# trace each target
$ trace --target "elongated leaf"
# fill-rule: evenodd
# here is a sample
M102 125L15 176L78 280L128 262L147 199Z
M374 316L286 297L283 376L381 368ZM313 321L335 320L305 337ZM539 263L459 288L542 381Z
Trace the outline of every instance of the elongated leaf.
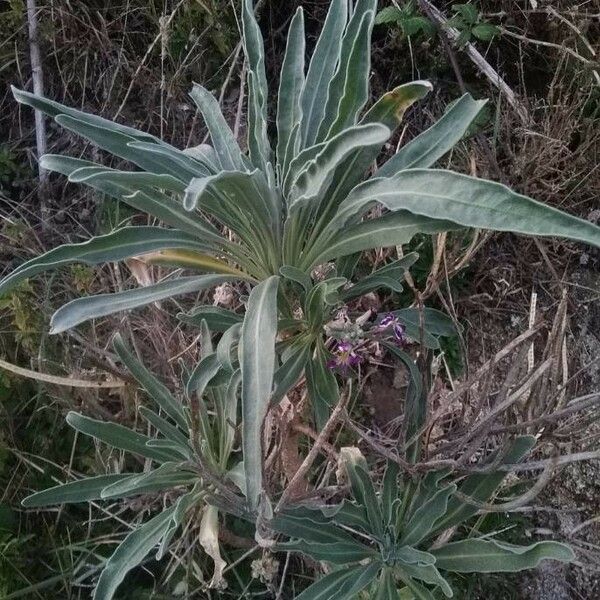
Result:
M124 497L133 495L150 493L158 491L167 490L183 485L188 485L198 479L198 475L183 469L179 463L172 462L163 464L154 470L107 485L102 491L101 496L103 499Z
M358 149L374 146L379 148L389 137L391 132L387 127L377 124L351 126L332 138L306 167L294 184L291 191L291 198L287 201L290 212L319 198L327 188L333 179L336 167L342 163L345 159Z
M316 248L321 252L315 256L314 250L312 256L311 267L325 262L329 260L349 255L374 248L404 245L419 233L434 233L461 228L457 225L449 221L434 219L412 214L405 210L387 214L382 217L365 221L349 227L342 228L327 242ZM335 232L338 228L334 225L331 229Z
M354 542L354 538L342 528L331 523L319 511L289 511L288 513L276 515L271 521L270 525L273 529L289 537L303 540L311 544L332 544L341 543L350 544Z
M380 578L377 587L376 595L374 600L401 600L401 598L396 585L392 568L386 568L381 571Z
M190 94L203 116L211 137L215 152L219 159L221 168L225 170L245 170L241 152L233 134L221 112L218 102L210 92L198 84L194 84L193 88Z
M343 565L371 558L375 558L378 554L374 550L356 541L352 542L338 542L329 544L309 543L302 541L293 541L276 545L279 551L284 551L299 552L305 554L318 561L323 561L338 565Z
M371 530L378 537L382 536L384 524L380 505L376 493L369 475L363 468L348 461L346 464L348 474L354 496L359 504L365 507Z
M320 579L295 598L297 600L347 600L354 599L354 597L374 580L382 565L376 562L362 566L355 566L339 569Z
M431 553L436 557L436 566L441 569L454 572L467 573L515 572L537 567L542 560L550 559L569 562L575 559L575 555L568 545L552 541L545 541L536 543L529 546L518 546L494 540L472 539L468 539L446 544Z
M377 171L377 177L388 177L406 169L431 167L460 141L469 126L477 116L487 101L476 101L468 94L464 94L435 124L404 146Z
M449 584L442 576L434 564L429 564L425 565L421 564L413 564L409 565L403 564L401 567L401 571L414 579L433 585L438 586L446 597L453 597L453 591Z
M348 9L346 0L333 0L331 4L322 30L312 56L302 93L302 123L300 132L302 143L302 148L312 146L315 142L324 115L329 85L338 63L341 47L342 34L346 25Z
M80 111L43 97L16 88L11 85L11 90L16 101L20 103L25 104L43 112L53 118L60 114L68 115L77 119L110 129L139 140L152 141L158 144L164 144L159 139L152 135L98 116Z
M132 141L127 144L130 149L141 151L145 156L147 161L149 156L160 164L162 168L160 172L164 169L178 177L181 182L185 183L192 177L204 176L210 174L212 171L184 152L163 144L159 145L141 141Z
M243 278L247 277L246 273L232 266L224 260L192 250L167 249L145 255L142 260L147 264L154 265L160 265L193 270L201 272L213 273L228 274Z
M458 498L450 498L445 515L436 521L432 534L452 527L461 523L477 513L479 509L477 504L487 502L492 495L508 474L504 471L495 471L490 473L469 475L462 483L459 488L460 493L472 499L474 503L468 503ZM535 443L535 436L520 436L515 439L506 450L502 451L500 464L511 464L518 463L531 449ZM494 463L499 457L492 457L490 462Z
M299 343L290 353L283 364L277 369L274 375L274 390L270 400L272 405L279 403L283 398L294 386L298 381L302 374L311 352L311 347L306 343Z
M0 282L0 295L7 293L22 281L41 272L76 262L92 265L122 260L133 256L137 256L167 248L185 248L194 249L203 247L193 237L181 231L164 229L157 227L125 227L105 235L96 237L79 244L65 244L32 259L19 266Z
M304 15L301 6L296 12L291 22L288 34L286 49L281 69L281 74L279 87L277 111L277 161L282 178L285 174L288 164L292 157L287 157L288 144L293 149L297 132L296 126L301 120L301 93L305 78L304 70L305 50Z
M271 229L278 227L279 215L279 208L273 205L270 197L268 185L263 174L256 170L250 173L234 171L225 171L213 176L202 178L192 179L186 189L184 200L184 205L189 211L198 206L209 211L226 224L231 223L229 212L242 210L242 218L250 220L246 225L255 228L260 231L269 228L266 232L271 233Z
M122 171L111 169L100 171L96 169L91 170L83 169L78 169L69 176L69 181L76 183L84 183L89 185L93 182L104 181L118 186L123 185L133 188L150 186L183 194L186 185L172 175L133 171Z
M218 509L208 504L204 509L200 525L199 542L208 555L214 560L214 570L209 587L220 587L224 579L222 574L226 564L220 554L218 534L219 534Z
M210 354L203 357L193 370L186 384L186 393L189 398L194 392L201 396L206 388L222 367L222 365L217 354Z
M391 178L374 178L355 188L341 206L335 221L341 224L346 223L350 218L365 211L375 200L391 210L407 210L413 213L431 218L443 218L464 226L535 235L564 237L600 246L600 227L514 192L502 184L479 179L445 170L419 169L408 169Z
M262 491L262 425L268 409L273 382L275 363L275 339L277 331L277 294L279 278L274 275L253 288L248 300L247 310L242 327L240 361L242 376L242 413L243 417L242 436L243 454L247 496L250 507L254 510L258 507L260 495Z
M146 171L158 174L170 174L185 183L194 174L178 164L167 161L164 157L135 146L131 145L136 139L124 133L115 131L112 127L108 127L89 122L89 120L81 120L64 114L60 114L55 117L55 121L63 127L85 138L111 153L135 164Z
M202 321L206 321L210 330L216 333L225 331L235 324L243 322L243 316L235 313L227 309L217 306L201 306L188 313L178 313L177 318L181 321L188 324L200 327Z
M51 333L56 334L67 330L85 321L115 313L120 311L132 309L174 296L202 290L231 280L233 276L219 275L206 275L194 277L186 277L165 281L158 284L111 294L103 294L74 300L65 305L55 312L51 320Z
M456 326L450 317L441 311L427 307L423 309L424 328L432 335L439 336L453 336L457 335ZM407 308L392 312L401 322L407 326L418 327L420 322L419 308Z
M144 559L160 541L170 524L175 508L175 505L159 514L130 533L118 547L108 560L100 577L94 593L93 600L111 600L114 596L116 590L129 571L141 563Z
M103 475L81 479L63 484L38 492L26 497L22 502L22 506L26 508L33 508L47 506L57 504L86 502L101 499L101 493L104 488L110 485L127 479L133 476L130 472L118 474Z
M434 595L425 587L418 583L408 576L402 577L402 578L402 579L412 594L411 599L414 600L436 600Z
M119 424L101 421L70 411L67 415L66 420L69 425L81 433L92 437L117 449L123 450L161 462L176 461L180 459L179 455L171 451L152 449L146 445L151 438Z
M401 292L403 288L402 283L405 274L410 266L417 260L418 256L416 253L411 253L402 258L383 266L372 273L362 278L349 289L344 291L342 295L344 301L366 294L381 288L387 288L393 291Z
M141 406L139 410L143 417L176 447L180 449L184 454L186 458L191 459L191 447L188 439L180 429L170 423L170 422L147 407Z
M321 431L325 425L333 409L336 405L339 399L339 390L336 378L332 371L327 366L327 351L322 342L318 342L317 347L313 356L306 364L307 391L312 405L317 431Z
M232 361L232 353L239 340L241 333L241 323L236 323L224 332L219 341L216 352L218 360L223 367L224 368L229 371L233 371L234 369Z
M189 431L184 409L180 402L174 398L166 386L162 383L134 356L126 345L118 332L113 339L113 348L123 363L148 394L166 414L170 416L184 432Z
M402 532L400 543L411 546L416 545L427 536L435 524L435 521L440 518L446 513L448 501L450 497L456 490L456 485L449 485L436 492L428 501L417 507L414 513L406 524Z
M248 146L250 150L250 157L255 167L265 170L267 165L271 160L270 156L271 150L267 133L267 108L268 88L265 70L264 44L261 32L254 13L253 0L242 0L242 26L244 50L248 64L248 82L249 94L248 117Z
M342 42L340 61L337 71L330 84L324 118L319 131L318 140L328 139L340 132L345 128L355 124L359 114L369 98L370 56L371 33L373 28L374 14L377 2L373 0L359 0L349 23Z
M97 180L91 179L88 184L96 190L125 202L135 209L151 214L165 223L197 237L197 243L205 250L220 246L227 246L227 243L217 230L199 215L191 215L175 200L164 194L150 188L140 191L126 185L122 182L118 185L105 179ZM40 160L40 166L48 170L58 172L69 177L77 171L85 169L88 173L105 172L106 168L89 161L55 155L44 155Z
M381 149L375 146L359 149L341 165L337 169L331 186L327 194L328 198L326 209L322 214L318 225L319 229L330 221L339 205L353 188L361 182L366 172L376 159ZM360 124L378 123L389 128L393 132L401 122L406 111L415 101L424 97L432 88L431 84L426 81L415 81L398 87L382 96L365 115L361 120Z

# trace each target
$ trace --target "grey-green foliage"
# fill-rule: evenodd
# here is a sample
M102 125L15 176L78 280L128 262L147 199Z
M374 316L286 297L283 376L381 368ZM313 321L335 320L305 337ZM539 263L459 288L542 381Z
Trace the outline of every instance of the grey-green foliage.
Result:
M92 319L236 280L255 287L250 294L247 318L228 310L197 306L181 320L202 326L204 319L224 334L215 356L205 356L187 380L187 393L194 394L223 379L231 368L228 398L236 397L238 385L242 388L243 448L249 459L244 468L250 510L267 510L268 498L262 505L260 428L269 403L279 401L305 372L317 425L323 425L337 397L337 382L326 366L328 354L324 341L324 327L347 299L383 288L398 291L407 266L390 264L360 282L352 271L357 253L374 248L407 244L415 236L472 227L539 235L556 235L600 246L600 227L542 204L495 183L434 168L436 162L460 140L485 103L463 95L436 124L404 146L365 182L365 177L411 105L433 89L428 81L417 81L398 86L365 108L369 97L370 39L377 6L376 0L334 0L307 68L304 61L304 32L302 8L294 15L280 77L276 142L268 136L269 109L264 45L251 0L243 0L241 21L248 76L248 154L242 152L213 94L198 84L190 93L208 128L212 144L180 150L154 136L13 88L16 101L41 111L97 147L131 163L132 170L119 171L84 159L53 155L42 157L41 165L150 215L164 225L153 227L126 227L84 243L64 246L24 263L0 282L0 295L34 274L74 262L94 265L141 255L145 261L204 273L200 275L168 278L151 286L74 300L60 309L51 320L56 333ZM186 452L178 435L161 443L136 439L135 445L153 458L176 460ZM407 398L409 420L419 418L424 385L411 384ZM201 404L191 404L200 432L207 437L210 417ZM73 417L71 421L94 436L117 431ZM337 262L330 277L321 282L312 278L315 268L329 261ZM425 323L423 345L435 348L439 335ZM148 412L145 416L165 433L182 422L164 424ZM372 572L368 570L345 583L353 590ZM380 217L367 210L377 202L387 209ZM407 313L397 318L414 328L415 316ZM406 445L410 456L419 452L418 440ZM414 362L401 352L395 352L413 372ZM275 341L284 328L288 335L280 344ZM260 347L260 361L251 353Z
M196 384L186 384L189 393L184 402L169 391L132 353L118 334L114 340L114 349L121 360L154 403L154 407L142 406L139 411L156 434L150 437L122 425L96 420L74 412L67 414L67 422L79 432L92 437L110 447L151 461L151 468L143 472L117 473L83 478L35 493L23 500L23 507L34 508L57 504L112 500L153 493L169 492L170 503L164 510L131 531L104 564L94 592L94 600L110 600L129 570L141 564L157 546L157 558L164 556L178 528L190 515L191 509L207 506L216 501L206 483L214 477L225 483L231 467L240 383L239 370L234 365L218 363L217 368L207 367L217 353L208 351L192 375ZM245 502L236 487L231 486L219 504L228 502L231 509L244 512ZM205 382L199 390L199 379Z
M448 542L448 529L461 525L478 512L480 506L489 501L506 475L506 471L494 471L500 464L517 462L529 451L535 440L531 437L522 437L514 440L501 457L491 457L489 473L472 475L458 481L449 476L449 470L433 471L414 478L400 477L396 463L388 464L381 489L377 492L364 466L350 458L344 462L354 498L335 505L299 505L288 507L271 521L273 529L292 539L278 544L280 550L300 552L332 566L332 572L310 586L298 596L298 600L341 600L354 598L360 590L369 590L368 597L389 600L404 598L434 600L439 592L449 598L455 596L446 575L453 573L477 573L514 572L536 567L543 560L571 561L574 557L572 550L565 544L552 541L537 542L527 546L514 545L489 536L484 537L470 536Z

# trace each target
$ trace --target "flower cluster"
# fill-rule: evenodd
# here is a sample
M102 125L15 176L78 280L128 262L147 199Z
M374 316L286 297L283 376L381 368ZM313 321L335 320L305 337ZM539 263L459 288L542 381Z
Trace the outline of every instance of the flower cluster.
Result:
M379 346L378 342L391 334L395 343L401 347L406 347L410 343L404 326L393 313L387 313L365 333L361 327L368 321L377 321L376 312L370 310L368 315L361 316L353 323L345 313L339 313L336 318L325 326L326 334L334 339L335 343L331 349L332 356L327 363L328 368L339 370L345 376L352 368L361 364L370 354L377 355Z

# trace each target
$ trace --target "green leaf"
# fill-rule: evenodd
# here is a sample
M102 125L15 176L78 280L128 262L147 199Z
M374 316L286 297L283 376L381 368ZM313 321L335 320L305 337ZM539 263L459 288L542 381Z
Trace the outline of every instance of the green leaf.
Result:
M113 339L113 348L123 363L148 394L165 413L171 417L184 432L188 432L188 424L183 407L179 401L174 398L166 386L162 383L134 356L126 345L119 333L116 333Z
M412 594L411 598L415 600L436 600L434 595L426 588L412 579L408 576L406 576L401 578Z
M267 133L267 108L268 88L265 70L264 45L262 35L254 14L253 0L242 0L242 26L244 50L248 65L248 85L249 91L248 114L248 145L250 152L250 157L254 166L265 171L270 159L271 150Z
M459 14L463 18L466 23L471 24L476 23L479 17L479 13L477 9L474 5L469 3L463 4L452 4L452 10Z
M187 459L191 459L192 451L188 438L183 434L181 430L170 423L164 418L160 416L155 412L144 406L140 406L139 410L143 417L168 440L173 443L173 446L181 450L184 455Z
M354 12L350 20L342 41L339 64L329 86L325 115L320 127L317 141L329 139L340 132L345 128L356 124L358 115L369 98L370 56L371 35L377 0L359 0L355 6Z
M354 599L356 595L372 582L381 568L381 563L373 562L364 566L355 566L339 569L321 578L295 598L298 600L347 600Z
M198 479L198 475L192 472L182 469L181 463L173 462L166 462L156 469L108 485L101 491L101 499L107 499L122 498L127 496L151 493L159 491L168 490L183 485L188 485Z
M343 227L333 234L330 242L326 243L320 254L314 257L311 262L311 267L321 264L329 260L375 248L405 245L418 233L434 233L461 228L457 225L448 221L433 219L412 214L406 211L400 211L387 214L382 217L364 221L349 227ZM333 231L339 228L332 226Z
M339 388L334 374L327 366L327 351L321 340L318 340L314 355L308 361L306 365L306 370L307 390L315 417L316 429L320 432L325 425L333 409L336 405L339 399Z
M48 115L53 118L61 114L68 115L74 118L99 126L107 128L139 140L152 141L159 145L164 143L160 140L152 135L98 116L80 111L66 106L54 101L16 88L11 85L11 90L16 101L20 103L25 104Z
M208 212L239 233L240 221L232 220L233 215L238 219L242 219L241 224L252 231L262 231L266 237L271 237L273 232L278 230L280 217L280 207L274 205L264 176L258 169L250 173L235 171L223 171L213 176L192 179L186 189L184 199L184 207L188 210L193 210L196 206Z
M22 506L26 508L35 508L57 504L86 502L101 499L101 493L104 488L110 485L130 478L133 474L127 473L103 475L81 479L63 484L35 493L22 500Z
M284 361L275 372L274 377L274 390L270 401L272 405L278 404L283 398L294 386L300 378L311 353L311 347L303 340L299 340L297 345L291 350Z
M176 461L180 459L180 455L172 451L153 449L146 444L151 438L118 424L100 421L71 411L67 415L66 420L69 425L81 433L90 436L115 448L126 451L161 462Z
M438 349L440 345L437 338L441 336L449 337L457 335L457 332L453 322L447 315L438 310L425 307L423 310L423 343L426 348ZM403 324L407 335L417 342L421 342L420 312L418 308L407 308L398 310L391 313Z
M116 590L130 570L139 565L158 543L169 528L173 514L176 506L172 506L128 534L108 560L101 574L93 596L93 600L111 600Z
M299 284L303 289L306 294L313 288L313 283L309 274L302 270L290 265L283 265L279 270L280 275L284 278Z
M178 295L199 291L232 280L233 276L217 275L205 275L194 277L183 277L166 281L153 285L111 294L103 294L74 300L65 305L55 312L51 320L51 334L60 333L88 320L135 308Z
M112 169L101 170L94 168L92 169L79 169L73 172L69 177L69 181L75 183L82 183L90 185L93 182L103 181L118 186L124 186L133 188L146 187L154 187L182 194L185 189L185 184L171 175L136 171L123 171Z
M374 600L401 600L395 581L392 568L384 568L381 572L380 578L377 585L376 594Z
M427 536L435 524L435 522L445 514L450 496L456 491L456 485L450 485L437 491L428 501L417 507L415 511L403 529L400 540L400 543L411 546L417 545L420 542Z
M242 323L236 323L224 332L218 343L216 353L219 361L223 368L231 372L234 368L231 355L234 348L238 343L241 333Z
M304 16L302 7L299 7L292 19L288 33L286 49L281 69L277 109L277 161L282 179L287 171L287 166L291 159L297 133L296 125L301 122L301 94L305 78L304 70L305 50Z
M218 102L214 96L207 90L198 84L194 84L190 95L204 118L207 127L209 131L216 155L218 156L221 168L225 170L245 170L241 152L233 134L221 112Z
M83 137L96 144L101 148L113 154L131 162L143 169L158 174L169 174L184 182L192 176L201 174L204 170L199 170L195 173L176 164L171 164L162 156L147 151L146 147L138 148L130 144L137 142L134 137L115 131L112 127L91 123L87 120L81 120L64 114L60 114L55 117L55 121L63 127ZM150 145L154 147L155 143Z
M356 541L340 541L333 543L320 543L300 541L294 541L290 542L277 544L276 550L283 551L300 552L318 561L324 561L332 564L341 565L358 562L369 558L373 559L377 556L377 552L370 548Z
M347 470L353 493L359 505L364 506L366 510L367 516L372 531L379 539L383 534L384 523L380 505L371 480L369 475L363 468L348 461L346 465Z
M409 565L403 564L400 568L401 571L413 578L433 585L439 586L443 594L447 597L453 597L453 591L449 584L442 576L434 564L413 564Z
M387 127L377 124L370 124L349 127L329 140L318 154L309 162L293 184L288 201L288 208L290 213L311 202L321 198L324 192L332 181L337 167L349 156L357 150L367 147L375 147L380 148L389 137L391 132Z
M378 202L391 210L405 210L430 218L444 218L463 226L526 234L564 237L600 246L600 227L514 192L504 185L444 170L420 169L409 169L389 178L374 178L356 187L341 205L335 220L342 225L357 214L365 212L372 203Z
M381 497L381 501L384 524L387 526L395 522L395 508L399 495L398 477L399 473L399 465L395 462L388 460L382 485Z
M568 562L575 560L575 556L571 548L565 544L552 541L545 541L526 546L519 546L494 540L474 539L467 539L446 544L440 548L431 551L436 558L436 566L444 570L461 573L473 573L516 572L537 567L542 560L550 559Z
M346 0L333 0L331 4L324 24L311 59L302 94L301 104L302 112L302 121L300 133L302 142L301 147L306 148L314 144L325 113L325 109L329 85L339 60L343 32L346 25L348 9Z
M369 275L362 278L349 289L344 291L342 295L344 301L369 293L378 289L384 287L397 292L401 292L403 288L402 283L405 274L410 266L417 260L418 256L416 253L410 253L401 259L392 262L378 269Z
M225 331L234 325L243 321L243 316L222 307L206 305L207 306L200 306L188 313L178 313L177 318L183 322L200 328L202 320L206 322L210 330L216 333Z
M375 20L375 25L378 25L390 23L396 22L394 23L399 23L403 15L400 9L395 6L389 6L381 9L377 14Z
M277 515L270 522L270 527L274 530L279 532L289 537L303 540L310 543L321 544L350 543L354 542L354 538L343 529L330 522L320 511L296 510L293 509Z
M195 236L197 243L206 250L216 247L229 245L216 229L198 215L191 215L185 211L179 202L153 189L137 190L120 182L119 186L104 179L89 181L88 185L96 190L120 200L136 209L152 215L169 225ZM54 155L44 155L40 160L40 166L51 171L55 171L67 176L84 169L89 173L94 172L105 172L106 168L89 161Z
M216 353L204 356L192 371L186 384L186 395L190 398L195 392L199 397L202 396L206 388L214 377L218 374L222 367L222 365Z
M105 235L92 238L84 243L76 244L65 244L32 259L19 266L0 282L0 295L4 295L22 281L41 272L76 262L80 262L89 265L94 265L106 262L112 262L168 248L202 249L202 245L197 242L193 237L181 231L151 227L124 227Z
M273 276L257 285L251 292L248 301L246 313L242 327L240 361L242 376L242 413L243 417L242 436L243 456L248 503L253 511L257 509L262 491L262 458L263 452L261 439L263 422L268 410L272 388L275 363L275 339L277 332L277 294L279 277Z
M448 505L446 514L436 521L432 533L443 531L461 523L477 513L479 508L476 504L486 503L507 475L506 471L495 471L490 473L474 474L467 477L458 488L460 493L472 499L474 503L467 503L457 498L451 498ZM488 464L511 464L518 463L531 449L535 444L535 436L520 436L513 441L508 448L501 452L501 456L491 457Z
M402 147L376 172L376 177L388 177L406 169L431 167L456 145L463 137L482 109L487 104L486 100L474 100L470 94L463 94L446 112L436 123Z
M496 26L492 24L485 23L481 23L472 28L472 32L474 36L480 40L485 41L490 41L496 36L500 34L501 30Z

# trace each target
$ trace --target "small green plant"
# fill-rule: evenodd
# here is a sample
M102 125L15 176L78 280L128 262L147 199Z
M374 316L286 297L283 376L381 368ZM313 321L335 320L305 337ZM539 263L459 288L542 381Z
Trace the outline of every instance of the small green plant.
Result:
M398 25L401 29L403 36L407 38L421 34L427 37L431 37L435 35L436 31L435 25L427 18L420 13L413 0L409 0L401 6L397 6L385 7L378 12L375 19L375 25L390 24Z
M533 436L518 437L504 452L490 460L490 472L470 475L457 484L450 477L450 469L432 470L426 474L400 478L398 463L388 463L381 489L378 495L368 472L366 461L355 448L342 448L341 457L355 499L334 505L290 507L271 521L272 527L293 540L278 544L278 550L300 552L331 566L331 572L313 584L298 596L296 600L315 600L321 598L352 599L364 590L369 592L366 597L387 600L410 598L421 600L433 600L437 597L428 585L449 598L454 596L453 589L444 575L448 573L470 573L515 572L536 567L544 558L570 562L575 556L567 545L551 541L538 542L528 546L520 546L498 540L491 536L470 535L455 541L448 541L454 530L476 514L481 506L493 496L507 472L493 470L502 464L518 462L536 444Z
M500 29L496 26L483 20L481 14L471 2L464 4L453 4L452 7L454 14L452 18L448 20L448 25L456 28L460 32L456 42L460 46L464 46L475 38L479 40L489 42L495 37L500 34Z
M235 514L245 514L245 502L233 482L239 482L239 464L231 461L237 421L238 391L241 379L239 370L224 369L220 361L230 350L225 339L213 353L210 342L210 333L205 329L203 333L204 357L187 386L186 402L180 402L132 353L118 334L113 341L114 350L155 404L153 408L141 406L140 414L157 435L150 436L143 435L123 425L99 421L74 412L67 414L67 423L77 431L106 444L110 447L153 462L153 467L143 472L124 472L80 479L33 494L23 500L23 507L42 507L51 505L117 499L158 492L169 492L170 504L165 509L129 534L106 562L95 589L94 600L112 598L117 588L130 570L138 565L154 547L158 545L157 559L163 557L180 525L193 514L200 515L200 542L214 561L213 587L219 587L223 581L222 573L225 563L218 552L218 509L210 501L215 494L219 495L219 504Z

